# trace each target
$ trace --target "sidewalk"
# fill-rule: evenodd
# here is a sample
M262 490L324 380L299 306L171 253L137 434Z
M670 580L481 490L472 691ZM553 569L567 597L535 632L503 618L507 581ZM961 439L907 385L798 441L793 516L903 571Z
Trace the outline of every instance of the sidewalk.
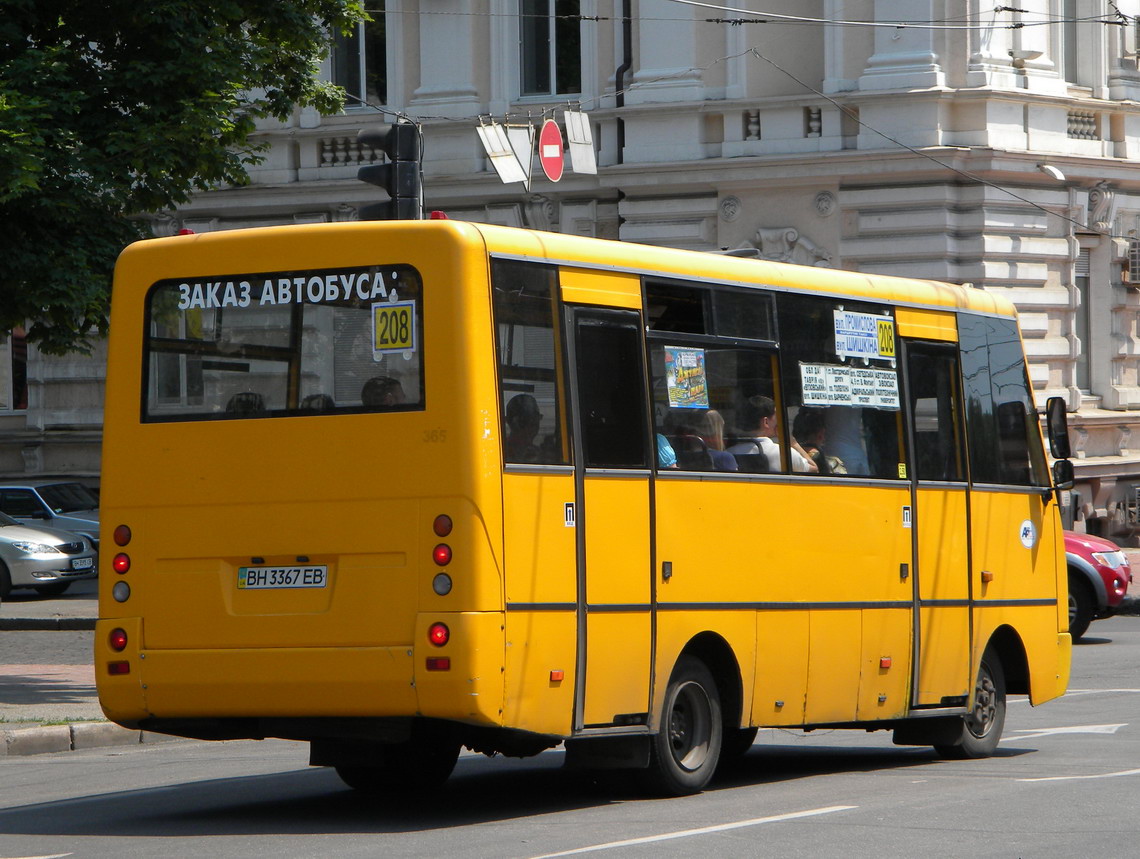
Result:
M67 751L152 741L156 736L125 729L106 720L97 699L93 666L89 664L8 664L0 647L0 757ZM0 630L7 636L19 631L93 630L98 612L94 581L73 584L74 591L54 599L41 599L18 592L0 604Z

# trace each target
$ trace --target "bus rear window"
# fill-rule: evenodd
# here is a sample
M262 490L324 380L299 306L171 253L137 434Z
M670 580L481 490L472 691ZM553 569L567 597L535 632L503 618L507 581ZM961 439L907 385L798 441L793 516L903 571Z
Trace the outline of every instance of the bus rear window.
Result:
M422 284L418 273L408 265L255 273L157 281L148 293L142 417L144 421L174 421L276 417L343 412L423 410L424 406Z

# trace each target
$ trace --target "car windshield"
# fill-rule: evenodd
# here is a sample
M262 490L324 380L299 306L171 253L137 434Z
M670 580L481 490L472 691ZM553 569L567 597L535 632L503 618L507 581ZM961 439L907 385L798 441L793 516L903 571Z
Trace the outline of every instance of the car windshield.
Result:
M43 486L39 488L39 493L47 505L57 514L66 513L81 510L97 509L99 501L88 488L78 483L63 483Z

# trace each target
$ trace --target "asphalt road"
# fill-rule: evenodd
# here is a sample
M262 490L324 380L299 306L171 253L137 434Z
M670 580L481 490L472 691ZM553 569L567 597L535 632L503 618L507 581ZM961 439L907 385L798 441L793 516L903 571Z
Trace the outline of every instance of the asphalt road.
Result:
M1140 770L1140 618L1124 617L1097 623L1087 643L1076 646L1070 694L1039 709L1013 698L1000 751L992 760L956 762L941 761L931 750L894 747L886 733L764 731L740 769L698 796L667 800L644 799L623 775L603 777L561 772L558 751L517 762L465 754L449 784L432 796L385 800L353 794L328 770L307 768L305 745L278 741L212 744L187 741L0 760L0 857L73 855L83 857L317 856L534 857L573 851L616 857L702 856L735 857L1051 857L1136 855L1140 824L1134 808Z

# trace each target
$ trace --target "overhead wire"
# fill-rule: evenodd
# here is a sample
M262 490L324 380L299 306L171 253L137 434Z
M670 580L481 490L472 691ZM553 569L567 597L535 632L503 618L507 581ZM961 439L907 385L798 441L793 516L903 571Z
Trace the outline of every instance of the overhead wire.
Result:
M968 180L1001 192L1020 202L1072 224L1084 231L1116 238L1129 238L1111 234L1020 195L1000 184L960 168L916 147L911 146L862 120L859 115L832 97L810 85L762 53L756 45L742 51L718 58L703 66L689 67L685 72L704 72L721 63L750 55L768 64L806 90L823 99L861 127L897 146ZM416 123L427 120L469 123L487 118L487 114L466 117L413 115L374 104L354 94L346 94L355 102L399 119ZM634 83L619 91L609 92L585 99L567 99L566 106L582 109L587 104L615 98L640 88L675 78L678 72L674 71L667 75ZM1100 18L1076 19L1051 19L1042 23L1102 23L1119 24L1140 21L1140 17L1127 17L1109 0L1119 20L1107 20ZM836 25L881 23L877 22L852 22L779 15L782 20L773 23L822 23ZM748 14L771 15L766 12L751 12L694 0L665 0L691 6L742 12ZM528 121L536 111L542 116L552 115L563 107L562 103L543 107L538 105L526 112ZM727 24L767 23L759 20L705 19ZM507 112L503 121L522 119L522 113ZM1014 7L997 6L994 11L1026 12ZM935 27L930 29L978 29L974 27ZM588 20L622 20L600 18ZM983 29L995 29L992 24Z

